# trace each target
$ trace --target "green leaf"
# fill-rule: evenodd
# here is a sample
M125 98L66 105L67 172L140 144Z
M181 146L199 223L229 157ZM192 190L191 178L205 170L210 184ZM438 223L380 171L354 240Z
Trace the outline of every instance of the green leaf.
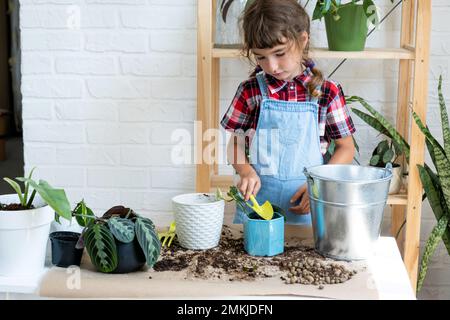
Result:
M376 26L378 25L380 21L378 11L373 1L371 0L364 0L363 3L363 7L365 14L372 25Z
M450 163L445 154L445 152L442 147L437 141L431 134L428 128L425 127L421 120L415 112L413 112L413 117L416 123L420 129L424 134L426 138L431 144L433 148L437 172L441 181L442 191L446 202L446 206L450 208Z
M450 129L447 111L446 109L445 100L442 93L442 74L439 79L438 91L441 116L442 129L444 141L444 145L445 153L447 157L450 157Z
M31 179L26 179L30 184L39 194L42 198L57 214L70 221L72 218L72 214L69 201L68 200L64 190L62 189L56 189L52 187L44 180L40 180L38 184Z
M21 188L19 184L13 180L9 178L6 177L2 179L7 182L15 191L17 194L19 198L20 204L25 207L26 205L25 199L24 199Z
M394 153L392 149L387 149L389 150L386 150L384 154L383 153L383 157L382 160L384 164L386 164L392 161L393 157L394 157Z
M430 205L437 221L439 221L442 216L449 216L449 211L444 201L442 201L443 198L440 183L438 178L432 170L426 164L425 167L417 164L422 185L427 196ZM447 229L443 235L443 241L449 254L450 254L450 227L447 225Z
M389 148L389 144L387 140L382 140L378 145L376 151L377 154L381 155L385 153Z
M312 19L312 20L316 20L324 18L323 17L322 9L321 8L320 3L321 2L317 1L313 12Z
M375 155L371 157L370 161L370 165L373 166L377 166L380 160L380 156L379 155Z
M87 251L94 266L101 272L108 273L113 271L117 268L118 262L117 250L116 246L115 241L112 234L108 228L103 224L97 223L87 229L84 235L84 243L86 247Z
M409 162L410 148L409 144L406 141L395 128L395 127L388 122L382 115L366 102L363 98L357 96L353 96L345 100L353 102L356 101L360 103L364 108L370 112L373 116L382 126L384 130L382 130L375 128L378 131L386 135L397 143L402 149L405 155L408 162ZM388 134L383 131L387 131Z
M438 223L433 229L429 238L428 238L422 258L420 269L417 282L417 291L420 291L424 281L428 267L429 261L433 254L447 227L449 220L449 216L442 216Z
M90 208L86 206L84 200L81 200L76 206L74 210L75 217L77 222L80 226L85 227L90 225L94 223L95 219L96 218L94 213Z
M133 241L134 240L135 234L134 224L131 220L123 218L118 217L114 217L110 219L107 222L111 232L117 240L118 240L124 243L129 243Z
M389 133L384 127L381 123L372 116L359 110L355 108L351 108L352 112L354 113L366 123L377 131L391 138L390 134Z
M146 258L147 266L152 267L156 263L160 255L161 247L161 243L155 230L153 222L147 218L138 217L135 222L135 231L137 239L143 251Z

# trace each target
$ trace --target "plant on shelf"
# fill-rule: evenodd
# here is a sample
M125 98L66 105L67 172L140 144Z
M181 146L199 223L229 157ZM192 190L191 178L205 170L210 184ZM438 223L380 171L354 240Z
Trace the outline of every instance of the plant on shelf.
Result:
M433 229L426 243L420 266L420 271L418 277L417 288L418 292L422 287L426 274L429 262L439 242L443 241L450 256L450 228L449 224L450 216L450 127L444 98L442 92L442 75L439 80L438 91L444 145L442 146L423 123L417 114L413 111L413 117L416 123L425 136L425 140L429 154L437 171L435 173L427 164L421 165L417 165L424 191L437 221L437 225Z
M390 185L389 193L392 194L397 193L401 189L404 168L396 162L400 156L405 156L408 163L409 161L410 147L408 143L390 122L380 113L362 98L357 96L345 97L348 104L358 103L366 109L369 113L364 112L354 107L351 108L352 112L373 128L378 132L388 138L380 142L375 148L372 153L369 164L378 167L386 167L387 162L393 162L393 178Z
M71 220L71 211L69 202L63 189L54 188L44 180L34 181L32 177L35 167L27 176L12 179L6 177L2 179L11 186L15 193L0 196L0 276L37 276L41 274L44 268L46 249L51 224L55 217L62 217ZM20 184L23 183L24 190Z
M340 0L317 0L313 13L312 20L320 20L324 17L329 49L339 51L360 51L364 50L366 40L368 33L369 24L378 25L380 21L377 7L372 0L354 0L344 3Z
M84 227L77 247L85 247L92 263L100 272L108 273L112 272L117 273L124 273L139 270L146 263L150 268L154 265L159 257L161 248L161 244L152 221L135 213L132 209L121 206L114 206L104 213L102 217L96 217L91 209L82 200L76 207L73 212L80 226Z

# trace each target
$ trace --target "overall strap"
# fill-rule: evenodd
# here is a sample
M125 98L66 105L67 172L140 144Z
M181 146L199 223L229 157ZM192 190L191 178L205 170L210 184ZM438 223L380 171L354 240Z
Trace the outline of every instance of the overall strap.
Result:
M261 72L257 73L256 76L262 96L263 99L268 99L269 97L268 92L268 88L265 80L264 73L262 70Z

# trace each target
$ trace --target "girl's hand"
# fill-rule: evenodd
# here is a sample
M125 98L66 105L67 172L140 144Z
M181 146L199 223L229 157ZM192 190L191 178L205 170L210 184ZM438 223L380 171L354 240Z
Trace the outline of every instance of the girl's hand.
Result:
M307 190L307 185L305 182L305 184L301 186L293 196L290 201L291 203L295 203L296 202L300 199L300 203L297 205L290 208L288 209L294 213L299 214L306 214L310 212L310 207L309 196Z
M249 168L239 173L240 177L240 180L237 186L241 193L244 195L245 201L248 201L250 197L252 194L256 196L261 187L261 182L259 177L254 169L250 166L249 167Z

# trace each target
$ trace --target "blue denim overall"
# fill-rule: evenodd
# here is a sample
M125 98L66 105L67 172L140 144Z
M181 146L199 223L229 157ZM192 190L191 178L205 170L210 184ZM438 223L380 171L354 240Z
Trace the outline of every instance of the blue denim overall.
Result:
M282 101L269 98L268 90L263 71L256 75L262 96L258 125L250 146L250 162L261 180L261 188L256 197L259 204L263 203L267 200L285 210L288 224L303 225L311 225L311 214L300 215L290 212L289 209L300 202L290 203L290 200L294 194L306 181L303 171L304 167L308 167L323 164L323 157L321 153L318 117L319 106L317 97L311 96L309 101L302 102L290 101ZM242 223L247 217L238 206L233 223Z

